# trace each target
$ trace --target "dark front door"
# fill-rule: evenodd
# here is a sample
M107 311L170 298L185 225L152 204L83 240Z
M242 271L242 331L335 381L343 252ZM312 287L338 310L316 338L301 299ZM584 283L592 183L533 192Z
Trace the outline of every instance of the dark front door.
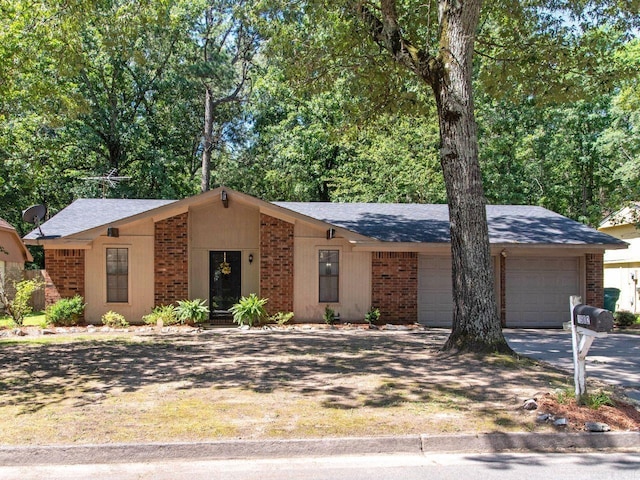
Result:
M230 307L237 303L241 296L241 251L210 251L210 293L211 317L226 313Z

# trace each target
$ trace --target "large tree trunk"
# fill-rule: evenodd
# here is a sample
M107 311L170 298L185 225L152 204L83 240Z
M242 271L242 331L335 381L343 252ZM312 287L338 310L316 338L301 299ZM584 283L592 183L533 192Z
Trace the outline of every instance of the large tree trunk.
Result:
M380 19L366 2L356 2L356 9L377 43L391 54L395 61L410 69L433 89L438 109L441 146L441 161L449 203L454 308L452 332L443 349L452 351L493 352L512 352L502 333L494 288L494 280L486 215L486 208L478 157L477 127L474 116L472 88L472 62L474 41L480 13L481 0L439 0L439 23L440 43L438 56L431 56L427 50L418 48L402 35L394 0L380 0Z
M486 214L486 205L478 157L477 127L475 123L472 88L472 57L475 31L477 27L481 1L440 1L441 52L442 72L437 81L432 83L438 109L441 145L441 162L447 193L449 209L451 241L454 308L452 333L444 346L445 350L492 351L510 351L503 335L498 314Z

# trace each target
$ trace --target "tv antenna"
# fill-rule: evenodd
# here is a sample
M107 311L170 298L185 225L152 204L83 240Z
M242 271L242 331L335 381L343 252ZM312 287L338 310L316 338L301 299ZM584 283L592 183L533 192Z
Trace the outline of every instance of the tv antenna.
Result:
M102 176L83 177L82 179L85 180L97 181L101 184L102 188L102 197L105 198L107 189L117 186L119 182L128 180L132 177L128 176L118 176L116 167L107 174Z
M22 212L22 219L26 222L35 225L38 229L41 237L45 237L41 229L41 223L44 219L46 215L47 210L45 205L33 205Z

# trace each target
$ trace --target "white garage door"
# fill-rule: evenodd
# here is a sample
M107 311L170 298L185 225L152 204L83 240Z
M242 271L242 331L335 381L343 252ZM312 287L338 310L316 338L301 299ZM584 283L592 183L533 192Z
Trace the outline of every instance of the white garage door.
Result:
M452 321L452 295L451 262L449 257L430 256L420 255L418 261L418 322L431 327L451 327Z
M569 296L580 294L580 283L579 278L580 266L578 257L542 258L508 257L506 264L506 317L507 327L561 327L563 322L569 321Z

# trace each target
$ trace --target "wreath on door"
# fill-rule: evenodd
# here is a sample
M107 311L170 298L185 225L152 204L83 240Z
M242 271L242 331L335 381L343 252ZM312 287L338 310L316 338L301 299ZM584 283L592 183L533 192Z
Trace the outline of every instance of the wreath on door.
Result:
M231 272L231 267L229 263L227 263L226 256L226 251L224 254L223 261L224 262L220 263L219 268L220 272L225 275L229 275Z

